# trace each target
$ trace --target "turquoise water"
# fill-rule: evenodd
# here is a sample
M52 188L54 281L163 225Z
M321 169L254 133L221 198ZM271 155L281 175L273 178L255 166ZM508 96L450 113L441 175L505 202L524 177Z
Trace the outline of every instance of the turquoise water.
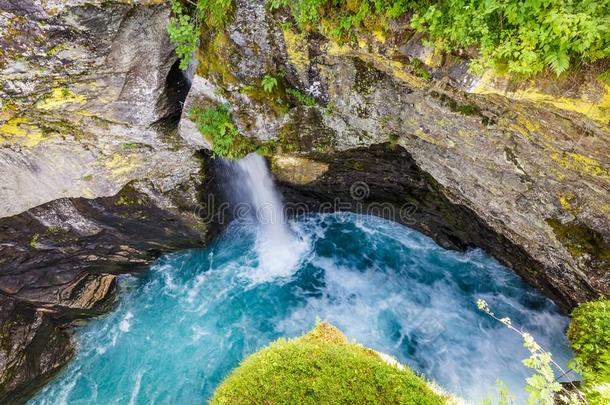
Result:
M261 271L256 243L259 230L253 223L234 223L208 248L167 255L160 259L145 276L122 278L120 304L114 312L88 323L78 330L78 352L73 362L32 400L31 404L201 404L221 381L244 357L281 336L296 336L310 329L318 318L328 320L343 330L347 336L375 349L392 355L450 391L472 401L479 401L495 390L495 381L502 378L519 398L518 403L524 402L523 381L530 373L519 361L527 356L518 336L476 309L475 300L484 297L497 314L511 317L514 324L528 331L563 364L571 356L563 334L568 321L551 302L523 284L519 278L479 250L462 253L444 250L420 233L381 219L343 213L305 217L289 225L301 248L293 250L293 267L276 274ZM266 259L276 250L284 246L269 246Z

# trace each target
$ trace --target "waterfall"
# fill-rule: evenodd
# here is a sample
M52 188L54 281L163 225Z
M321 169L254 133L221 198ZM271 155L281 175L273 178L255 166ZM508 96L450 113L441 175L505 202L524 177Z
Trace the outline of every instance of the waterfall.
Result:
M269 281L276 277L284 277L293 274L308 247L308 243L291 230L286 220L281 197L276 188L272 177L264 158L254 152L238 161L228 162L231 174L231 182L230 196L234 203L234 216L239 220L243 220L245 215L254 220L257 228L257 234L255 247L260 265L250 275L253 281L260 282Z

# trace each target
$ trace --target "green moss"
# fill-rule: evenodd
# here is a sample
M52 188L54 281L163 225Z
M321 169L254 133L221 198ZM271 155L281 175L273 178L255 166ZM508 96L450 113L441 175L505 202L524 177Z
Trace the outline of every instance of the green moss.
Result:
M61 43L51 48L46 52L47 56L52 56L63 50L67 48L67 44L63 43Z
M245 86L240 89L240 92L256 102L263 103L270 108L277 117L280 117L287 113L290 109L290 105L286 99L286 94L283 80L278 80L271 90L272 91L266 91L262 85L258 86Z
M122 143L118 146L123 150L129 150L136 149L142 144L136 143Z
M33 235L29 243L30 247L31 247L36 250L40 235L37 233Z
M553 230L556 236L566 247L572 256L577 258L586 254L603 261L610 263L610 244L606 242L600 233L576 221L564 223L555 218L550 218L545 221Z
M418 59L413 59L411 62L412 70L413 68L413 73L417 76L427 81L430 81L432 77L421 61Z
M396 146L399 140L399 136L397 133L393 132L391 132L388 136L389 141L391 146Z
M328 323L320 323L309 333L299 338L288 340L281 339L249 357L219 386L209 403L214 404L368 404L372 403L391 404L441 404L447 401L432 391L425 381L409 369L400 369L384 362L375 352L354 343L350 343L342 333Z
M61 242L65 240L66 235L66 231L65 231L61 228L57 226L49 226L45 231L45 235L46 237L56 241Z
M284 125L279 129L278 133L279 141L281 148L283 152L294 152L301 151L302 148L297 125L292 119Z
M469 104L461 104L456 101L445 94L433 91L429 93L433 98L437 99L444 105L449 107L453 112L457 112L461 114L470 116L477 115L481 115L481 109L477 105Z
M360 94L366 95L371 93L379 82L383 79L384 73L380 71L370 62L365 62L358 58L353 58L353 63L356 70L356 74L354 80L353 89Z
M116 198L114 205L118 207L123 206L141 206L146 204L147 202L143 195L137 192L131 185L127 185L119 192Z
M610 85L610 69L608 69L597 76L597 79L605 83Z
M583 390L590 404L610 404L610 301L606 299L600 299L579 305L572 313L572 320L568 332L568 338L575 353L574 363L579 372L583 375L584 381Z
M86 175L82 177L83 180L89 182L93 180L93 176L91 175Z
M235 84L238 82L230 68L231 55L234 52L233 45L229 37L222 31L216 31L212 30L207 32L203 35L204 38L202 44L198 49L198 63L197 74L212 80L217 84L223 86L230 84Z

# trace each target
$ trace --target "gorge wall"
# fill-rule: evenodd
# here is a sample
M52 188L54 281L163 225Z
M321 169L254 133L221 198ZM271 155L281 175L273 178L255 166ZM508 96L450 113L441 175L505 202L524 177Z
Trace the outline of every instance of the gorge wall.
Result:
M595 77L604 66L594 66L559 79L541 78L518 82L487 73L482 77L470 76L464 58L444 56L421 43L421 37L408 28L407 21L396 21L387 33L359 31L355 40L341 45L315 32L298 33L287 11L268 12L264 1L236 1L233 21L225 29L204 32L197 58L198 66L180 126L184 139L198 139L198 146L207 146L187 114L193 106L202 107L226 103L240 132L264 145L271 155L272 165L282 184L301 198L307 196L323 201L348 192L354 181L366 181L372 190L367 202L410 202L420 209L415 215L416 226L446 246L461 247L476 245L485 248L555 299L565 309L610 291L610 86ZM423 179L438 198L436 206L412 193L409 183ZM261 87L264 76L275 77L278 84L270 93ZM387 144L393 147L382 153L375 145ZM431 217L442 218L446 226L440 227Z
M0 227L0 403L22 403L70 359L74 351L70 328L77 319L103 313L113 305L117 274L140 270L163 251L200 246L205 235L205 226L196 214L203 177L203 159L176 134L176 125L189 84L175 65L177 59L165 31L171 10L163 1L75 1L0 0Z
M112 307L117 275L142 269L163 251L200 246L209 226L198 216L209 168L198 152L212 146L189 118L190 109L227 103L239 133L266 146L271 166L288 202L300 203L315 211L337 198L353 206L386 203L396 212L407 203L410 215L394 218L419 229L448 248L483 247L566 308L610 292L610 87L595 79L598 65L562 78L514 82L488 73L481 78L469 76L465 59L445 56L422 44L421 37L407 28L407 21L396 21L387 33L360 31L355 42L340 45L316 33L299 34L284 11L269 12L263 0L236 0L232 22L223 30L203 31L192 86L180 71L165 29L171 12L165 1L84 1L0 0L0 338L0 403L21 403L68 361L74 350L70 329L76 320L98 314ZM271 92L263 91L260 81L268 74L279 82ZM366 184L366 193L354 199L353 184Z

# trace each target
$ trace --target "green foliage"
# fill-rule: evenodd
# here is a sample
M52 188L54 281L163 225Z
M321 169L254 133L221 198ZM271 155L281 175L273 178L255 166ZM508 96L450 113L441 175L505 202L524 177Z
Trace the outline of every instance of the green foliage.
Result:
M189 118L195 122L196 126L200 132L212 145L212 151L214 155L229 159L239 159L252 152L256 152L262 155L270 155L274 153L277 146L274 141L269 141L262 143L258 143L240 133L237 128L232 119L231 114L227 105L221 104L216 106L205 108L195 107L190 110L189 114Z
M293 88L289 88L285 90L287 94L293 97L301 104L307 106L313 106L317 103L314 97L309 95L304 94L304 93L297 89Z
M610 85L610 69L608 69L597 76L597 79L606 83Z
M476 70L489 66L514 74L526 76L542 72L545 68L549 68L558 75L580 60L590 62L610 56L610 0L445 0L270 0L269 4L272 9L283 7L289 8L299 28L311 31L330 22L325 33L338 38L349 36L352 29L367 23L384 26L388 19L398 18L412 11L411 24L413 28L426 33L446 50L452 50L474 46L479 47L480 57L472 64Z
M502 318L497 317L491 310L486 301L480 299L476 301L478 308L494 319L502 323L508 328L521 336L523 340L524 347L530 352L530 356L522 361L523 364L535 371L536 373L526 379L526 389L529 393L528 404L554 405L558 396L562 403L577 404L581 404L585 403L583 395L575 386L573 392L566 392L556 378L554 368L562 375L568 374L552 358L552 354L541 347L529 333L520 330L513 326L510 318L506 317ZM510 401L510 394L505 386L499 384L502 402L503 403Z
M338 330L326 323L320 323L309 333L299 338L288 340L281 339L249 357L218 387L209 404L369 404L373 403L386 404L400 404L437 405L447 402L444 398L434 393L421 378L408 369L401 370L384 362L375 352L348 341Z
M172 8L172 13L167 30L171 40L176 46L176 53L180 60L180 67L183 71L189 66L192 55L197 49L199 45L201 28L217 29L225 27L228 23L232 15L233 5L233 0L199 0L195 1L187 0L170 0Z
M572 320L568 332L568 337L575 353L574 366L583 376L585 382L583 389L590 404L605 404L610 403L610 300L601 299L579 305L572 313Z
M190 110L189 118L194 121L200 133L212 143L212 150L215 155L231 159L238 159L243 157L256 149L256 145L249 139L240 134L232 120L230 112L226 105L219 105L214 107L204 108L195 107Z
M497 405L513 405L515 397L513 396L508 387L502 380L496 380L496 385L498 390L499 398ZM491 405L494 403L489 395L486 399L482 401L481 405Z
M528 404L554 405L555 401L555 394L559 392L562 388L560 383L556 379L552 366L552 355L541 348L531 335L523 332L523 345L530 352L530 356L522 361L524 365L534 370L536 373L526 379L526 389L529 393Z
M427 81L431 80L431 76L430 74L423 65L423 63L418 59L413 59L411 63L411 65L413 68L413 73L417 76Z
M276 88L278 84L278 80L274 77L269 75L265 75L262 80L261 83L263 90L268 93L272 93L275 88Z
M430 1L427 6L418 8L412 19L413 27L429 33L431 37L443 40L447 48L466 47L477 44L480 50L480 58L483 62L515 74L528 75L539 73L547 66L558 75L567 70L571 63L579 59L591 61L610 56L610 0L586 0L580 1L560 0L452 0L444 2Z
M185 70L188 68L192 55L199 45L199 25L196 21L196 18L190 16L187 11L182 5L179 0L171 0L172 10L173 15L170 19L167 29L170 39L176 46L175 51L180 60L180 69Z

